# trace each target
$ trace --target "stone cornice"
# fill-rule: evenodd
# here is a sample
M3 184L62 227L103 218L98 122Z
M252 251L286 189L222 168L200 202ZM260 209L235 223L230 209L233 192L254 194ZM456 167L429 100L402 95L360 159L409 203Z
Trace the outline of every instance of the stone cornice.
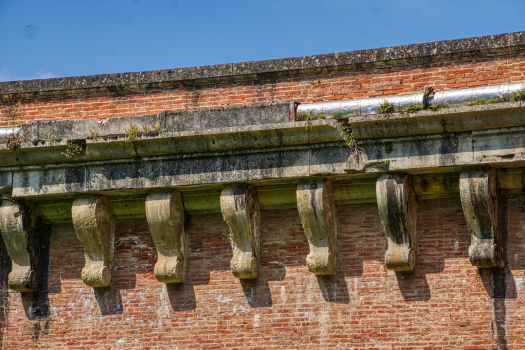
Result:
M380 174L396 172L411 174L416 195L420 198L459 196L459 172L481 167L496 168L500 190L523 191L525 159L525 142L523 138L525 119L521 102L503 102L489 105L443 108L438 111L359 116L339 120L333 119L301 121L290 121L290 103L212 110L178 112L170 117L171 112L128 118L115 118L101 124L93 120L39 122L22 126L19 136L26 138L16 151L0 150L0 193L6 197L13 197L39 203L39 214L47 222L70 222L73 198L90 194L107 196L117 219L145 217L144 207L147 193L157 190L175 189L181 191L185 209L191 214L221 211L219 200L221 189L234 183L243 183L255 186L261 210L296 207L296 189L299 182L312 177L324 178L332 182L335 205L376 202L376 179ZM161 119L162 133L141 135L131 141L126 133L131 122L138 125L156 122ZM50 134L83 141L81 154L71 158L66 158L66 140L40 140ZM208 117L218 123L211 129L206 128ZM100 134L98 139L88 139L93 130ZM184 124L186 119L201 122L188 125Z

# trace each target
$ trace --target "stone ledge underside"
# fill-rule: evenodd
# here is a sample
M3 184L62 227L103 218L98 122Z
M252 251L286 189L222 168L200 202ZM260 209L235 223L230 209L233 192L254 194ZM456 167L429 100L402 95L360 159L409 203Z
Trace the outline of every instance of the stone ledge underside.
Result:
M413 176L413 189L419 200L442 198L456 198L460 196L459 185L460 173L455 171L450 173L419 175ZM334 200L336 205L346 205L376 202L376 182L378 174L371 174L366 178L351 180L340 180L333 185ZM271 185L260 183L256 185L257 198L262 210L297 208L297 182L279 185ZM181 187L184 206L189 214L221 213L220 200L221 187L216 186L205 190L192 189ZM117 220L141 218L145 218L145 204L147 193L128 195L117 192L109 192L108 196L112 210ZM60 223L71 222L71 208L74 198L54 199L50 200L46 197L41 197L36 200L39 213L46 223ZM514 168L498 170L498 188L504 193L519 193L525 191L525 168Z

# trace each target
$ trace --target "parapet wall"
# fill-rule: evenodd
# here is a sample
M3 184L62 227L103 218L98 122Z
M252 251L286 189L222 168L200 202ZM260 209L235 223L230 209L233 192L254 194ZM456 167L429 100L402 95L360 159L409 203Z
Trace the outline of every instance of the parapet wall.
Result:
M473 86L493 85L524 81L523 75L525 36L522 32L476 38L306 57L158 71L95 76L0 83L0 94L9 101L11 94L20 95L21 106L16 114L21 118L15 124L37 120L78 119L95 118L101 120L113 117L141 115L167 110L197 109L260 104L273 102L296 101L302 103L416 93L421 93L428 85L440 90L447 90ZM9 103L4 103L0 113L0 127L9 127Z
M382 113L343 116L309 111L305 104L379 97L386 101L393 96L467 88L525 82L525 33L512 34L317 56L140 73L0 83L0 190L3 200L0 210L0 342L2 349L189 349L524 349L525 213L525 101L509 96L489 101L470 101L463 106L423 105L411 110L386 110Z

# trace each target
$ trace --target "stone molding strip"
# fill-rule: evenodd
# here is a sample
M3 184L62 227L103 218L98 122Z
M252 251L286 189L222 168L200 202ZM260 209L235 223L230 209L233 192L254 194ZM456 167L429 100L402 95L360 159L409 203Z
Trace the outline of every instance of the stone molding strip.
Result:
M165 190L163 191L150 193L146 198L145 207L147 221L158 255L158 260L154 268L154 273L157 280L164 283L181 283L185 281L185 275L187 255L187 231L185 225L186 214L182 199L181 192L176 190Z
M330 181L322 178L303 180L297 187L297 207L303 226L303 228L309 242L310 250L306 260L309 271L317 275L332 275L336 274L337 259L337 211L334 202L334 196L332 190L332 186Z
M110 287L112 278L114 247L114 239L115 225L107 197L94 195L87 197L79 197L73 202L72 211L72 219L74 227L78 237L84 248L86 260L86 264L82 271L82 278L85 284L92 287Z
M415 269L417 254L417 239L416 224L417 216L416 209L417 205L416 196L413 190L411 175L399 173L392 173L380 175L376 182L377 202L381 220L387 237L388 246L385 256L386 267L391 270L398 271L412 271Z
M238 82L255 80L283 78L316 74L323 74L345 70L356 70L418 64L464 58L484 57L507 54L521 51L525 46L525 31L511 33L410 45L362 50L320 55L216 65L197 67L126 73L21 81L0 83L0 96L16 93L22 97L71 95L81 93L86 94L98 92L122 92L142 90L165 89L197 85Z
M234 276L240 279L252 279L257 278L260 264L260 210L256 195L255 187L250 185L241 184L229 186L222 190L220 199L221 209L224 219L230 229L230 239L233 252L233 256L231 262L231 270Z

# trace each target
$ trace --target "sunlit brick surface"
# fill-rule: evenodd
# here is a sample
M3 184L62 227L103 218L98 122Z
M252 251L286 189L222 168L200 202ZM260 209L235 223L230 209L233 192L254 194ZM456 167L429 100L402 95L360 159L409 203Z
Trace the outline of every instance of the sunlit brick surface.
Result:
M257 283L239 282L229 271L231 252L227 227L220 214L193 215L190 219L187 283L182 286L166 286L156 281L153 274L156 252L145 220L121 221L117 224L116 239L114 285L111 289L94 291L82 283L81 272L84 262L83 249L70 224L55 225L51 241L51 254L49 270L48 315L33 317L29 302L24 302L19 293L5 290L6 273L1 275L4 288L2 292L3 307L0 311L2 349L307 349L525 349L525 304L523 300L525 273L525 196L521 195L506 199L508 238L507 268L502 272L486 271L481 274L468 261L469 236L459 198L420 201L418 208L418 270L412 274L397 274L384 268L386 244L376 204L347 205L338 207L338 274L334 277L314 277L305 266L308 245L296 209L264 211L262 218L262 274ZM2 264L7 265L5 247L2 251Z

